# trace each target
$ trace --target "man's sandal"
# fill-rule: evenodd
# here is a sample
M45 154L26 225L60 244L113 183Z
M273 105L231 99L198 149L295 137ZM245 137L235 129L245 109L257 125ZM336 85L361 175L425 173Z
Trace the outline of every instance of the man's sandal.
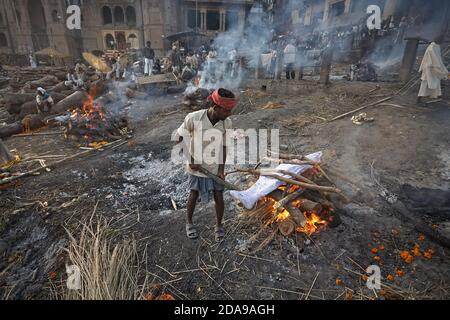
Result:
M198 237L198 233L195 227L191 224L187 224L186 227L186 233L188 238L191 239L197 239Z
M217 242L221 242L224 238L225 236L225 232L223 227L217 227L216 225L215 230L215 241Z

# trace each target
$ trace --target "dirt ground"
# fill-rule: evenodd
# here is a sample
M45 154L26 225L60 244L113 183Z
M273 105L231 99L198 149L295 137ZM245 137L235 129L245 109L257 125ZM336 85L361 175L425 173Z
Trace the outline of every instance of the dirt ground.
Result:
M394 97L389 103L401 106L377 106L363 110L375 121L358 126L352 123L349 116L333 122L326 121L338 115L395 93L400 87L391 83L365 83L337 81L328 87L320 87L311 82L285 82L255 81L239 91L241 104L232 119L234 128L280 128L281 144L286 152L307 154L323 150L333 150L337 153L331 164L351 180L352 184L332 175L337 185L352 198L352 202L339 212L342 223L335 228L328 228L310 237L299 234L289 238L278 236L259 252L253 252L258 243L249 241L258 227L244 225L238 216L242 208L226 193L225 223L227 237L219 245L214 242L214 208L212 204L199 206L194 216L201 237L193 242L185 236L185 204L187 193L187 178L184 167L170 162L172 148L171 135L191 110L181 107L181 95L165 96L146 101L134 101L129 110L135 137L119 148L100 151L65 162L48 172L21 180L14 186L3 187L0 191L0 297L8 299L30 299L53 298L51 287L66 280L65 265L70 263L64 250L68 242L67 229L77 234L80 222L94 215L114 219L122 237L136 239L141 252L146 251L146 260L141 267L147 270L153 283L165 283L164 290L181 299L448 299L450 251L424 237L409 223L401 219L392 207L380 194L384 189L397 195L422 222L450 237L449 211L426 212L420 209L432 203L435 207L449 208L450 164L449 131L450 103L446 100L423 107L415 105L414 94ZM8 138L5 142L11 149L16 149L23 155L70 155L80 151L76 143L65 141L62 135ZM369 290L363 278L367 267L375 264L381 268L382 290ZM407 264L399 254L405 250L412 250L418 244L422 253ZM249 177L230 175L229 180L242 186L250 186ZM279 109L263 109L269 101L285 104ZM23 206L38 201L47 205ZM267 85L266 93L259 90L262 84ZM73 200L72 205L60 206Z

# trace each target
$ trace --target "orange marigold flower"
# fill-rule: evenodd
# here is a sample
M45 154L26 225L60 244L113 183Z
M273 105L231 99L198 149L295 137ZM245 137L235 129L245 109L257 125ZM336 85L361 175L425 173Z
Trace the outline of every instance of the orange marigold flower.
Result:
M429 260L433 258L432 257L434 253L435 252L431 249L430 249L426 251L425 251L423 255L425 258Z
M393 281L394 280L394 276L390 274L387 276L387 280L389 281Z
M400 254L401 258L407 263L410 264L413 260L413 256L411 255L409 251L402 251Z
M377 254L378 253L378 249L376 248L372 248L371 251L372 254Z
M347 291L346 294L346 300L352 300L353 298L353 293L351 291Z
M425 240L425 236L422 234L420 234L419 237L419 241L424 241Z
M415 248L414 246L413 252L414 256L416 256L417 257L422 255L420 250L420 246L419 245L415 245Z
M338 285L342 285L343 281L339 278L336 278L335 282L337 286Z
M373 258L376 262L380 262L381 260L382 259L378 256L374 256Z
M385 246L382 244L381 243L378 247L378 250L383 251L385 250Z
M399 269L397 271L396 269L396 274L398 277L402 277L406 274L405 273L403 270Z

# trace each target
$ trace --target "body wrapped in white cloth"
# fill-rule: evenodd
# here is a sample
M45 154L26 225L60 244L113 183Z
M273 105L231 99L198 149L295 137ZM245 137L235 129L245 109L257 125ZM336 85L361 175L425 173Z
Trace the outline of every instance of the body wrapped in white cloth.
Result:
M285 183L285 182L269 177L261 176L258 180L252 187L247 190L243 191L231 191L230 193L233 198L239 201L243 204L245 208L249 210L253 208L259 199L266 196L278 188ZM297 174L302 174L308 170L313 166L309 165L299 165L281 164L274 170L283 170L291 172ZM312 161L320 163L322 158L322 152L316 152L305 157ZM279 175L287 178L291 178L291 177L284 175L279 174Z

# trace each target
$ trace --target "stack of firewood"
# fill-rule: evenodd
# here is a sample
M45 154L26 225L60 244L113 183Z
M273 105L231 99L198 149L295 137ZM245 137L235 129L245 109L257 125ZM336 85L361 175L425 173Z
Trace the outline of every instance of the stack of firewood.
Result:
M310 169L300 175L288 171L273 169L238 169L239 172L257 176L264 176L273 178L285 182L281 187L259 201L255 209L243 211L241 217L245 223L253 226L258 223L265 227L260 229L255 237L260 235L267 227L271 229L271 239L278 233L288 237L295 232L303 233L309 236L327 226L334 226L339 223L339 218L336 213L336 208L350 201L335 185L320 164L309 160L301 156L288 154L279 154L279 159L267 159L272 162L297 165L311 165ZM268 244L267 238L262 244Z
M0 128L0 138L4 138L29 130L33 130L42 127L46 124L45 117L49 115L39 115L36 105L36 89L39 87L46 89L53 99L55 104L51 111L52 114L61 114L71 109L81 108L88 97L87 93L83 91L75 91L70 89L65 86L66 74L64 68L37 68L37 69L13 67L5 67L5 71L8 76L4 82L0 91L0 108L4 107L8 113L16 118L17 122L4 126ZM106 83L98 77L93 70L88 70L87 75L89 80L87 84L91 88L96 88L96 96L103 94L106 89Z

